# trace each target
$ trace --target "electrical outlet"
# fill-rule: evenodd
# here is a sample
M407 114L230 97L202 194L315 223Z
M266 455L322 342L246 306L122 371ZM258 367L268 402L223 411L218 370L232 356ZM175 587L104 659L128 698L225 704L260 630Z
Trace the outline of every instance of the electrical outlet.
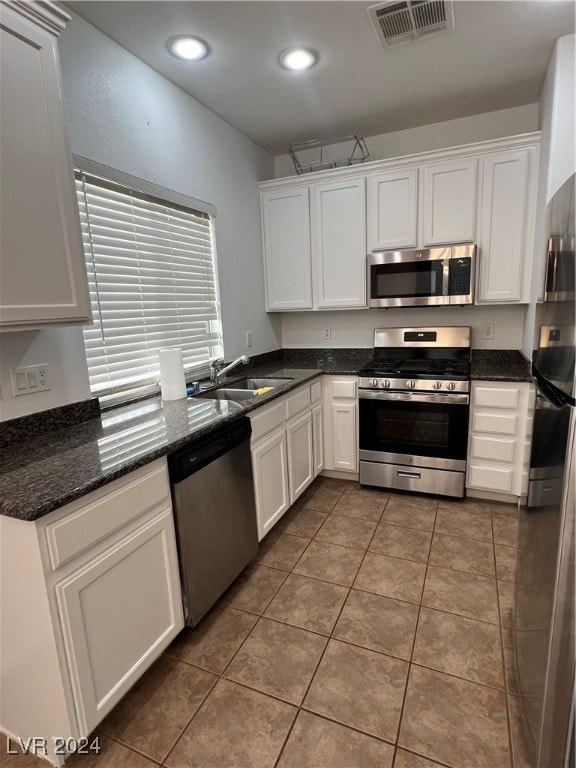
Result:
M247 331L246 334L246 347L252 347L253 343L253 332L251 331Z
M482 323L482 339L487 340L493 340L495 333L495 323Z
M11 376L13 395L17 396L34 393L51 389L48 373L48 364L40 364L10 370Z
M331 327L328 326L323 328L323 339L326 340L330 340L331 338Z

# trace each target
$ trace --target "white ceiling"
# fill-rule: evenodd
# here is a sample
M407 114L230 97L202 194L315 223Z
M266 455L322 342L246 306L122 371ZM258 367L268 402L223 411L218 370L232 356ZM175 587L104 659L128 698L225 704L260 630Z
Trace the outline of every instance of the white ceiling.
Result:
M454 0L455 32L386 51L381 49L366 11L371 2L248 1L164 2L125 0L121 2L66 2L70 8L273 154L285 154L291 142L308 139L332 138L353 133L366 136L537 102L556 38L574 31L574 2L561 0L483 0ZM179 34L192 34L207 40L212 53L199 63L175 60L166 49L166 40ZM315 48L321 56L318 65L305 74L284 71L276 64L279 51L295 44Z

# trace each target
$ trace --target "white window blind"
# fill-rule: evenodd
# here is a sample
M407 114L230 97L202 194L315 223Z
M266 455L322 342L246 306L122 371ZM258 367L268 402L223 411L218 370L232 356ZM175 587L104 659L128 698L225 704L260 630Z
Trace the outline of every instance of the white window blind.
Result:
M94 322L83 329L91 388L93 395L104 396L120 391L155 387L158 377L158 351L163 348L181 347L186 371L197 378L207 373L210 360L223 354L219 299L213 243L213 220L208 214L165 200L82 171L76 171L76 185Z

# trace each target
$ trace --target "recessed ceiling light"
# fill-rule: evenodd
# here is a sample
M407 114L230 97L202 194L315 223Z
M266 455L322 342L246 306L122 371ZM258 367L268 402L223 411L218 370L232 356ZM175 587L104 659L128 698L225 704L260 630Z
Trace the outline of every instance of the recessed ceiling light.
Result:
M172 37L167 43L168 50L176 57L184 60L193 61L199 60L205 57L208 53L208 47L205 42L198 38L189 36Z
M291 48L282 52L279 58L279 62L284 68L296 71L302 71L310 68L317 62L317 55L309 49L303 48Z

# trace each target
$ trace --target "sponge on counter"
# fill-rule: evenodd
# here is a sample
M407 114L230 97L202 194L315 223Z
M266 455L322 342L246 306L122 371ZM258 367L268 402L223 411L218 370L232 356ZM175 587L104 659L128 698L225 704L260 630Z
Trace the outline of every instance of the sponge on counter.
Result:
M266 386L268 387L262 387L257 390L257 396L260 396L265 394L273 390L275 388L271 386Z

